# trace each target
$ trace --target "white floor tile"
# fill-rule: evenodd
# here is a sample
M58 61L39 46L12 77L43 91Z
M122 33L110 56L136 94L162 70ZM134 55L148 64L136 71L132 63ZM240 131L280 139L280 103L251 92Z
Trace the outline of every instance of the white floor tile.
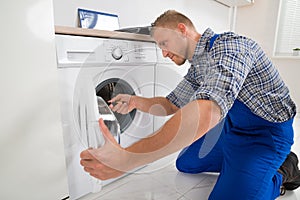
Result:
M190 200L190 199L184 196L183 196L178 199L179 200Z
M115 200L119 199L126 200L169 200L179 199L182 195L176 192L175 190L160 183L148 176L142 175L132 175L130 179L132 179L130 181L125 184L121 185L116 189L105 194L99 197L98 199L105 200Z
M210 173L202 173L204 174L199 174L199 176L202 176L203 180L202 182L196 185L189 191L185 194L183 195L186 197L190 199L191 200L207 200L215 184L218 177L218 174Z
M178 172L175 168L174 164L160 171L151 174L151 177L164 185L171 187L177 191L178 193L183 194L185 193L205 179L202 176L189 174L185 174Z
M280 196L280 197L276 199L278 200L300 200L300 189L298 189L294 191L287 191L285 195L284 196Z

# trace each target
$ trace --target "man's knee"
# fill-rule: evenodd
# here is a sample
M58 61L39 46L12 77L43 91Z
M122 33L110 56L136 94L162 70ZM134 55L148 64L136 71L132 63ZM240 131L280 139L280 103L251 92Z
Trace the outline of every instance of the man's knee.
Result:
M185 163L181 160L183 159L177 158L176 162L176 166L177 170L181 172L188 173L187 166L185 166Z
M183 156L184 157L178 157L176 161L176 168L181 172L195 174L195 173L210 172L220 172L221 168L221 162L209 162L209 160L207 159L203 159L195 161L194 161Z
M183 158L179 157L178 159L177 157L176 163L176 167L178 171L185 173L192 173L192 174L204 172L203 167L203 166L198 164L192 163L189 161Z

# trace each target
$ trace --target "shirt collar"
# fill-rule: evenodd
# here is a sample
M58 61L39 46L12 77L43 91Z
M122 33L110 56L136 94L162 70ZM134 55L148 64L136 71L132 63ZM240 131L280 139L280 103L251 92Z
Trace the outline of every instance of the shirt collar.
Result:
M214 35L214 32L209 28L207 28L203 34L201 36L197 43L192 60L190 60L188 61L192 64L194 64L193 61L195 61L197 57L203 54L205 50L206 47L209 43L210 38Z

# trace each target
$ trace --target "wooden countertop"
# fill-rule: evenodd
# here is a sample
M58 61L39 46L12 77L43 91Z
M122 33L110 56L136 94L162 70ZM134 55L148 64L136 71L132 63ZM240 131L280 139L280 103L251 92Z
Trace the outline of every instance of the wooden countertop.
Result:
M55 34L69 35L84 36L96 37L107 38L123 39L134 40L143 41L154 42L154 41L151 37L147 35L130 33L113 31L102 30L90 29L81 28L62 26L55 26Z

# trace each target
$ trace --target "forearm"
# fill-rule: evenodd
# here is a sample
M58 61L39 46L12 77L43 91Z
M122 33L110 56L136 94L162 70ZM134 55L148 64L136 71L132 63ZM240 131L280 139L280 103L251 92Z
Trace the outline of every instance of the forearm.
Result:
M173 114L179 109L167 99L164 97L158 97L148 98L137 96L133 96L131 97L136 109L140 110L140 111L149 113L153 115L160 116L166 116L172 114Z
M175 152L189 145L196 140L203 136L207 131L213 127L219 122L220 118L220 109L214 102L210 101L201 100L197 100L190 103L186 106L177 112L175 114L170 120L168 120L164 126L150 137L143 139L136 143L125 149L132 154L131 159L132 164L134 167L152 162L158 159Z

